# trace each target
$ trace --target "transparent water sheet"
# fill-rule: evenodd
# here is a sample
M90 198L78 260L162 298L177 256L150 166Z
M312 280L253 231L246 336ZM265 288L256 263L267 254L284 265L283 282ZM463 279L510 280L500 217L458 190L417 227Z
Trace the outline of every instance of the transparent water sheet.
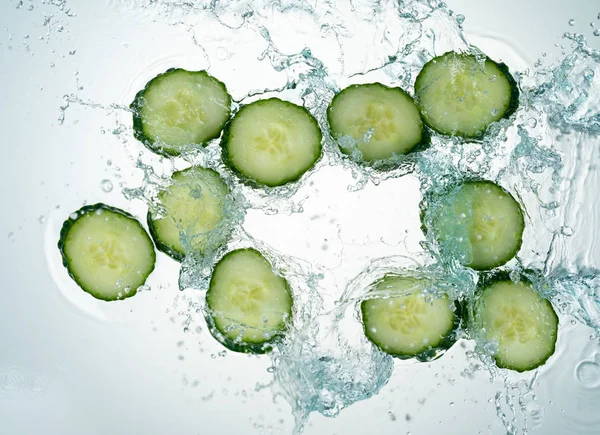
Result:
M352 80L389 80L389 72L375 71L364 77L347 77L380 66L387 56L419 36L418 27L394 28L386 11L413 11L421 20L436 3L405 2L398 10L390 2L308 3L289 12L293 20L276 20L277 10L295 3L273 2L273 14L251 21L250 9L261 10L259 2L155 2L114 0L96 3L10 0L2 5L2 79L5 102L1 107L7 168L2 185L5 208L2 218L5 296L0 308L0 427L7 433L184 433L292 433L295 423L288 396L274 383L270 359L226 352L210 337L200 315L198 293L178 290L179 265L159 254L156 271L148 282L150 290L114 305L101 304L81 292L65 273L57 257L56 240L63 219L85 202L105 201L143 217L147 209L143 201L125 199L121 189L142 186L144 172L135 161L151 165L159 175L187 165L183 160L162 161L131 139L130 114L123 110L148 79L172 65L207 69L227 83L236 101L253 91L282 89L290 79L299 78L300 90L321 89L326 94L306 93L305 104L327 104L327 79L340 88ZM533 104L549 104L566 118L547 121L570 126L558 134L519 118L525 129L508 131L507 147L519 145L516 153L497 155L513 158L503 176L521 193L533 222L546 224L530 226L521 259L545 268L565 296L557 354L553 363L530 375L497 374L491 383L487 369L476 370L477 359L467 358L473 342L462 341L436 362L418 364L397 361L391 378L373 398L348 405L335 420L311 413L304 433L364 433L368 431L428 433L441 427L453 433L597 433L600 423L591 407L600 396L597 341L583 322L598 325L595 300L598 245L595 194L598 133L593 131L594 98L600 75L592 60L575 60L572 68L553 68L573 50L572 39L561 38L564 31L585 34L591 47L598 47L590 22L600 27L594 2L544 4L508 2L500 10L467 1L448 4L457 14L440 9L433 30L449 37L438 39L441 51L463 41L453 38L462 13L467 40L518 70L574 71L574 76L558 77L547 90L550 99L531 93ZM420 256L419 179L415 174L379 180L341 162L330 152L296 192L281 192L277 202L243 189L252 202L238 243L264 243L272 251L287 256L301 276L314 276L323 310L334 310L347 284L375 258L393 255ZM577 88L587 92L591 106L568 112ZM326 66L329 78L300 75ZM542 186L537 195L520 187L531 185L531 178ZM299 91L287 90L283 95L302 102ZM271 45L257 26L266 21ZM575 89L562 86L576 76ZM552 181L552 170L560 171L560 181ZM373 48L371 31L382 43ZM492 166L489 173L501 173L502 165ZM523 84L531 88L534 82L524 76ZM476 157L470 165L485 167ZM326 394L314 409L327 402ZM349 370L369 367L360 363Z

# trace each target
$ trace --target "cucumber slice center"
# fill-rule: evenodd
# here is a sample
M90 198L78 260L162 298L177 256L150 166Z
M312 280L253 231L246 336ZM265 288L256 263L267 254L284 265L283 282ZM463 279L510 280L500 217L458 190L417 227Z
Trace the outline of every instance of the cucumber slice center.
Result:
M502 310L503 317L495 319L493 327L500 331L502 335L506 340L515 341L522 343L526 343L534 339L537 335L535 324L529 320L531 315L524 313L515 306L504 306Z
M118 241L118 235L114 233L108 233L102 240L92 241L87 248L87 251L83 257L85 265L90 268L107 267L116 271L122 271L123 267L127 262L123 248Z
M231 303L241 310L245 314L260 314L262 305L264 305L266 293L265 289L266 283L262 282L254 282L236 281L231 284L230 292L231 292Z
M425 312L425 307L422 299L416 295L412 295L404 298L401 300L389 300L390 309L384 312L384 321L395 331L401 332L404 334L409 334L422 327L423 315Z
M353 127L352 136L355 137L360 137L366 134L371 129L373 129L373 138L377 140L390 140L397 130L396 124L394 121L394 114L392 109L382 102L372 102L367 104L361 117L357 119Z
M271 158L280 163L284 163L288 161L291 155L290 142L286 133L289 127L281 124L275 124L269 126L262 131L259 135L255 136L253 142L255 149L261 152L270 154Z
M187 89L181 89L176 92L174 98L168 100L162 108L165 115L164 123L169 127L186 128L192 124L196 124L203 125L205 118L205 113L201 105L199 105L198 97L199 96Z

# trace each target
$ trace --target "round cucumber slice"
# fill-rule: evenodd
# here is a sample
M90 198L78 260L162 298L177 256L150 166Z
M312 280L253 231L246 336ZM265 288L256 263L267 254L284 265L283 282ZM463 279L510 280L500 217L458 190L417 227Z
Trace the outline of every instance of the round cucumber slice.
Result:
M207 318L213 336L226 347L234 351L252 353L265 353L271 350L273 341L285 333L291 321L293 302L287 281L273 271L271 264L261 253L253 249L240 249L229 252L221 259L215 267L206 296Z
M498 343L498 353L494 356L498 367L505 368L521 372L534 369L544 364L554 352L557 339L559 321L551 303L536 292L530 282L523 278L517 283L513 282L507 276L503 275L491 282L487 282L481 289L474 307L475 326L484 333L485 339L489 341L493 340Z
M185 237L187 248L203 253L206 249L213 249L223 244L229 235L227 231L216 230L224 216L223 208L226 195L231 191L216 171L196 166L173 174L171 183L166 189L159 191L157 207L150 208L148 215L148 223L150 231L158 249L177 260L182 261L185 255L185 250L181 239Z
M338 142L341 151L346 154L352 154L354 148L358 148L364 162L372 162L391 158L395 154L407 154L427 139L418 109L409 95L401 89L396 87L389 87L379 83L371 84L351 85L340 92L334 97L327 111L328 120L332 135Z
M406 276L388 275L376 284L371 291L378 295L365 300L361 304L362 319L366 337L383 351L401 359L415 358L421 361L430 361L438 357L455 342L454 330L458 325L458 319L451 302L446 295L426 295L425 290L430 289L433 283L426 279Z
M512 115L518 107L519 93L518 86L505 64L497 63L486 57L479 59L474 55L464 53L448 52L426 63L416 79L415 86L415 101L421 112L424 122L431 128L441 134L469 138L480 138L491 123Z
M514 257L520 249L525 225L523 213L519 204L511 194L495 183L483 180L468 180L439 196L430 195L422 217L425 230L431 233L440 246L443 253L451 258L456 258L464 265L477 270L487 270L503 265Z
M136 96L132 104L134 136L152 151L165 156L177 156L184 150L196 146L203 146L210 140L219 136L231 113L231 98L224 84L204 71L189 71L179 68L168 70L151 80Z
M122 210L101 204L82 207L64 222L58 246L65 266L69 274L82 289L98 299L109 301L128 298L136 294L137 289L144 284L147 278L154 268L155 260L155 253L152 241L141 225L134 217Z
M255 185L272 187L282 185L297 180L317 162L322 152L322 135L316 119L303 107L275 98L271 98L254 102L242 107L227 125L222 141L223 161L245 181Z

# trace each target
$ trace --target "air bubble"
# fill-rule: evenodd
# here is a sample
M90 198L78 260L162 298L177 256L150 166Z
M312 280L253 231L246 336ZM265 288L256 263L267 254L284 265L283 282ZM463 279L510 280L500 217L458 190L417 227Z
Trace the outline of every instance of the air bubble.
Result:
M591 69L586 69L583 74L584 79L588 80L592 80L594 78L595 74L593 70Z
M111 181L107 179L105 179L101 181L101 187L104 192L111 192L113 189L113 185Z
M593 33L594 36L600 36L600 29L596 29Z
M576 376L580 383L586 388L594 389L600 387L600 365L595 362L589 361L583 361L577 366L576 371Z
M459 14L456 16L456 20L459 25L459 26L463 24L465 20L465 16L461 14Z
M574 19L570 19L568 23L570 27L571 26L574 26L576 23Z

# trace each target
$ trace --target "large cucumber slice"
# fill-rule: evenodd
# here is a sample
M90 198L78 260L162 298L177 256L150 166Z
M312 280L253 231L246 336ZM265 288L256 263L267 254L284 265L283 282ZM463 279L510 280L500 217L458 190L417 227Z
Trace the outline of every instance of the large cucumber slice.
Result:
M516 255L522 244L522 236L525 226L523 213L519 204L505 189L489 181L471 180L464 182L440 196L430 196L422 217L425 230L430 231L446 255L458 259L462 264L477 270L485 270L503 265Z
M176 156L189 147L204 145L210 140L219 136L230 115L231 99L224 84L204 71L190 71L179 69L170 69L151 80L136 96L132 104L134 132L136 138L146 145L151 151L167 156Z
M387 159L396 154L407 154L427 138L423 126L418 109L409 95L401 89L396 87L388 87L379 83L353 85L344 89L335 96L327 110L328 121L330 126L332 135L338 142L341 151L351 155L355 147L359 149L363 161L370 162Z
M426 63L416 79L415 86L415 101L419 108L426 124L437 132L447 135L454 135L469 138L481 137L491 123L510 116L518 107L519 92L517 84L505 64L497 63L486 57L479 59L474 55L464 53L448 52Z
M127 298L135 295L138 288L143 285L154 268L155 260L155 253L152 241L138 221L126 212L103 204L96 204L84 207L74 213L64 222L58 246L62 256L63 262L70 275L84 291L101 300L110 301Z
M495 357L496 362L499 367L514 370L521 372L533 369L545 363L554 352L558 329L558 318L550 302L539 295L525 278L515 284L508 276L501 275L502 277L484 284L474 306L475 327L484 332L486 340L495 340L498 344L498 351Z
M234 351L254 353L264 353L271 350L273 340L284 333L291 321L293 301L287 281L273 271L271 264L262 254L253 249L241 249L232 251L223 257L215 267L206 296L207 318L213 336L225 346Z
M274 98L254 102L242 107L226 127L222 142L224 162L245 180L253 184L268 186L279 186L297 180L314 165L321 155L322 149L321 141L322 137L317 121L306 109L289 102Z
M365 300L361 304L362 319L366 336L384 352L403 359L414 358L423 361L429 361L439 356L454 343L456 339L453 333L458 324L458 319L452 303L445 294L432 296L431 289L434 283L428 279L405 276L389 275L379 281L370 291L377 295Z
M182 239L185 238L188 248L200 252L218 247L226 241L228 235L227 231L219 231L215 230L222 221L224 214L223 208L226 195L230 192L228 187L216 171L196 166L173 174L171 183L166 189L159 191L157 207L150 208L148 215L148 223L150 231L158 249L180 262L185 255Z

